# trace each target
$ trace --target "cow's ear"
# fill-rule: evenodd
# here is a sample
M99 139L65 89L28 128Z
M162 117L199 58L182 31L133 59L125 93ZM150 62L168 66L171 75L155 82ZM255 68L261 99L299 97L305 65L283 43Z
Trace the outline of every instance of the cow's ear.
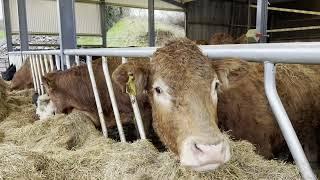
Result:
M56 87L56 85L53 79L48 76L43 76L41 77L43 85L47 88L51 90L55 89Z
M247 75L249 70L249 66L248 62L238 59L227 59L225 60L218 60L212 61L212 65L218 76L219 80L221 84L221 90L225 90L237 85L241 80L241 79Z
M116 85L120 88L122 92L126 92L126 87L129 80L129 76L132 76L135 83L137 89L136 90L137 94L141 94L143 91L147 89L148 80L150 72L150 63L148 62L127 62L129 63L122 64L113 72L112 77L113 80Z

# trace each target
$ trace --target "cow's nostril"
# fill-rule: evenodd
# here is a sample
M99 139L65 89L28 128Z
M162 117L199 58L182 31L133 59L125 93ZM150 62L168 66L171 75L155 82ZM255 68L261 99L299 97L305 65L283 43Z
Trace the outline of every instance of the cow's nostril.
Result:
M203 152L195 142L194 146L197 151L202 152Z

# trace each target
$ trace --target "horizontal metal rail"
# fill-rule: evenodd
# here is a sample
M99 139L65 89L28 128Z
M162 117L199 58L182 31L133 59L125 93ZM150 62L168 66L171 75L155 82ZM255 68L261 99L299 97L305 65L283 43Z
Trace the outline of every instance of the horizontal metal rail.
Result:
M279 43L257 44L243 44L221 45L213 45L199 46L205 55L206 55L210 58L222 59L223 58L239 58L244 59L250 61L261 62L268 61L276 63L294 63L315 64L319 63L320 51L320 42L305 42L303 43ZM98 56L141 57L151 57L157 48L155 47L146 47L142 48L110 48L88 49L71 49L65 50L65 55L83 55Z
M268 33L285 32L300 31L309 30L313 30L320 29L320 26L304 26L306 27L302 27L288 28L283 28L275 29L267 30Z
M60 55L60 51L58 50L39 50L35 51L18 51L8 52L9 55L18 54L30 54L28 55L35 54L50 55Z
M284 8L272 7L268 7L268 10L276 11L285 12L292 13L303 14L314 15L318 15L319 17L320 13L320 12L316 11L308 11L304 10L292 9ZM257 8L257 5L250 5L251 8Z
M213 45L199 46L205 55L206 55L210 58L222 59L223 58L239 58L244 59L250 61L260 62L269 61L275 63L292 63L315 64L319 64L320 50L320 42L301 42L299 43L277 43L255 44L241 44L219 45ZM156 51L157 47L143 47L139 48L107 48L85 49L66 49L64 52L65 55L74 55L97 56L107 56L130 57L151 57L155 51ZM55 55L59 55L59 50L46 50L42 51L28 51L22 52L22 54L48 54ZM8 54L21 54L20 52L11 52Z

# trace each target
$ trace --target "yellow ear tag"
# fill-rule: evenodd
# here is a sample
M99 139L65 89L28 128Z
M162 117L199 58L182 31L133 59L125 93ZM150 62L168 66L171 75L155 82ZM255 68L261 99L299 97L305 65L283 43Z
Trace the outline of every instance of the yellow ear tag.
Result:
M248 43L254 43L258 42L260 38L258 34L260 34L255 30L257 29L249 29L246 34L247 39Z
M131 73L129 73L128 76L129 76L128 81L126 84L126 93L132 96L136 96L137 94L136 86L133 74Z

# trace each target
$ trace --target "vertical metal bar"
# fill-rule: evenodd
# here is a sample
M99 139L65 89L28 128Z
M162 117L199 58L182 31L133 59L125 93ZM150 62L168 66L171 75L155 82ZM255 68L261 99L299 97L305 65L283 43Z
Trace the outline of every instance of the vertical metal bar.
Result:
M106 57L102 57L102 61L103 70L108 89L109 95L111 102L115 118L119 134L121 142L126 142L126 140L123 129L120 118L120 114L118 108L117 101L116 103L116 98L114 92L112 83L109 71L108 66L107 58Z
M33 68L35 75L37 90L37 91L40 96L41 90L40 89L39 76L37 67L36 62L36 55L31 56L34 58L32 58L33 64Z
M188 16L187 7L185 7L185 9L184 16L185 14L184 21L186 22L184 22L185 36L188 37L189 37L188 30Z
M23 55L21 50L20 53L19 58L20 56L19 69L22 65L23 63Z
M251 9L250 4L251 6L251 0L248 0L248 5L247 9L248 7L247 12L247 32L251 27Z
M8 52L14 51L13 50L12 39L12 35L11 20L10 9L10 5L9 0L2 0L3 9L3 13L5 26L6 39L7 47Z
M50 71L50 69L49 68L47 55L43 55L45 67L45 73L51 72Z
M20 42L21 50L23 51L27 51L29 49L28 38L28 31L27 22L26 5L26 1L24 0L17 0L18 10L19 26Z
M275 65L271 62L264 62L264 80L265 92L270 105L273 112L284 137L291 153L304 179L312 180L316 178L304 153L300 143L290 121L280 99L277 92L276 87L275 75L276 75ZM260 43L264 43L267 42L267 23L268 9L267 11L268 4L268 0L257 0L257 11L256 28L257 32L261 33Z
M23 64L26 58L26 55L22 54L22 64Z
M275 65L271 62L265 62L264 65L265 70L264 75L265 80L264 81L265 88L265 92L272 110L275 116L280 128L289 148L292 155L304 179L309 180L316 180L316 177L311 168L300 143L289 119L278 95L276 88L276 83L275 79L276 73Z
M42 95L44 92L44 88L43 86L41 76L42 78L40 65L39 61L41 60L38 58L38 55L34 56L37 58L35 58L36 62L37 71L36 71L38 75L38 79L40 90L39 95Z
M66 55L66 60L65 58L66 62L67 69L70 69L71 65L70 64L70 56L68 55Z
M257 7L256 24L256 31L260 33L261 33L260 42L263 43L267 42L267 27L268 9L268 1L266 0L257 0Z
M42 55L39 55L39 58L41 71L42 75L41 73L42 76L45 75L45 70L43 60Z
M60 56L60 67L63 72L65 69L65 63L66 65L65 61L66 63L64 56L65 55Z
M79 56L75 56L76 65L79 66L80 64Z
M22 67L24 60L24 56L20 50L21 55L20 53L20 63Z
M155 30L154 13L154 0L148 0L148 24L149 40L149 45L150 47L154 47L155 45Z
M33 63L32 56L29 56L30 66L33 80L34 90L35 91L37 91L37 87L35 74L34 67Z
M122 64L127 63L128 62L127 58L123 57L122 58Z
M146 139L145 131L144 128L142 119L140 111L138 105L137 101L135 96L129 95L132 106L134 112L135 118L136 123L138 127L138 129L140 136L141 139ZM128 62L127 58L123 57L122 58L122 64L126 63Z
M106 4L105 0L100 0L100 13L101 29L101 33L102 37L101 35L102 41L102 47L107 47L107 38L106 21Z
M135 117L135 118L138 128L141 140L142 139L146 139L145 131L144 128L142 119L140 111L138 105L137 101L135 96L130 95L129 94L132 105Z
M64 63L64 54L63 56L64 49L76 49L77 42L76 41L76 31L75 14L75 10L74 6L75 0L57 0L58 13L59 25L60 46L60 51L61 61L63 65Z
M228 34L234 35L232 34L234 34L234 30L233 26L234 28L235 14L236 10L235 5L235 0L232 0L231 7L231 13L229 23L230 26L228 26Z
M45 74L45 70L43 60L45 59L41 57L43 57L43 55L39 55L40 66L41 72L42 73L40 77L40 81L42 94L46 94L45 93L44 87L42 81L42 76L46 75Z
M61 70L60 56L59 55L55 55L55 59L56 65L57 70Z
M99 94L98 92L96 83L93 71L92 62L92 58L91 56L87 56L87 66L91 82L93 90L93 91L95 98L97 108L99 117L102 130L104 136L107 137L108 137L107 129L106 126L104 116L100 99Z
M49 55L49 56L50 70L53 71L54 71L54 67L52 55Z

